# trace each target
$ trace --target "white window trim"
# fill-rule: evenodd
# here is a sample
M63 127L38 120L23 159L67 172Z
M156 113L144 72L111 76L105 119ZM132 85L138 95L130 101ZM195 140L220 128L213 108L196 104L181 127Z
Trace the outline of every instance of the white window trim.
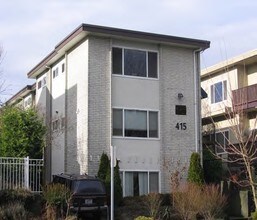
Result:
M123 125L122 130L122 136L116 136L112 135L112 138L119 139L127 139L144 140L160 140L160 110L154 109L148 109L136 108L112 107L112 109L118 109L122 110L122 120ZM131 110L142 111L146 111L147 113L147 137L129 137L125 136L125 116L125 110ZM149 112L157 112L158 114L158 136L157 138L153 137L149 137Z
M144 48L128 47L118 46L112 45L112 48L118 48L122 49L122 73L120 74L113 74L112 72L112 76L124 77L129 78L141 79L152 80L159 80L159 51L157 50L151 50ZM125 75L124 72L124 51L125 49L132 50L137 50L146 52L146 72L147 76L145 77L139 76L135 76ZM152 77L148 77L148 52L152 52L157 53L157 77L155 78Z

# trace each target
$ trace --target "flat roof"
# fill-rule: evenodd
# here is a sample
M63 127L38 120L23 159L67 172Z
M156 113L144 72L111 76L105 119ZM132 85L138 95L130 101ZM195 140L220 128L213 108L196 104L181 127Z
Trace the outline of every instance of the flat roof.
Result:
M236 65L245 65L257 62L257 49L255 49L231 58L216 64L212 66L206 68L201 71L201 76L202 78L208 75L211 75L223 70L227 71L228 69Z
M64 55L66 51L79 42L84 38L89 35L105 36L114 38L131 39L143 41L148 42L168 44L205 50L210 47L210 41L196 39L173 36L153 33L122 29L117 28L100 26L88 24L82 24L77 28L60 42L60 43L56 45L53 51L49 53L46 57L31 70L27 74L29 78L35 78L41 73L46 70L46 66L53 64L57 60Z

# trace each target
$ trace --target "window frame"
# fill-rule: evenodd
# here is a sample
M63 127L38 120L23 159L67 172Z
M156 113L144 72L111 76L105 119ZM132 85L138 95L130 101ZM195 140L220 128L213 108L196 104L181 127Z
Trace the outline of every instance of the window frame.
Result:
M218 155L222 155L227 154L227 151L225 150L221 152L218 152L217 148L221 149L220 146L221 145L221 146L225 146L225 147L227 146L230 139L230 134L229 130L226 129L226 130L219 131L215 132L214 136L215 150L215 154ZM220 134L222 133L224 140L224 145L221 144L215 144L219 142L215 141L217 140L217 135ZM227 131L227 140L226 140L225 136L226 138L226 134L225 134ZM226 143L227 141L227 145Z
M228 97L227 90L228 92L227 84L227 80L222 80L220 81L219 81L210 85L210 92L211 90L210 94L211 94L210 98L210 102L211 104L215 104L220 103L227 100L227 95ZM216 88L219 83L221 83L222 87L222 95L220 96L221 100L222 101L217 101L216 98Z
M160 138L160 111L155 109L145 109L131 108L113 107L112 108L112 137L115 138L135 139L143 139L152 140L150 139L159 140ZM147 137L139 137L129 136L125 136L125 110L126 110L145 111L147 114ZM115 135L113 135L113 109L120 110L122 111L122 134L121 136ZM158 119L157 126L158 126L157 129L158 129L157 133L157 137L150 137L149 135L150 129L149 116L149 112L156 112L157 114L157 121Z
M147 194L151 193L150 190L150 173L157 173L158 175L158 192L156 193L160 193L161 187L161 174L160 170L125 170L121 169L120 172L122 176L122 184L121 182L122 186L123 196L124 197L128 196L124 194L126 194L126 187L125 189L126 185L125 186L126 179L125 181L126 172L139 173L147 173L147 186L148 184L147 190ZM131 195L134 196L136 195Z
M121 57L122 63L122 68L121 66L122 73L118 74L119 73L113 73L113 57L112 60L112 76L120 76L124 77L133 78L147 79L158 80L159 78L159 51L157 50L146 49L131 47L114 46L116 45L112 46L112 50L113 52L113 48L117 48L122 50L122 59ZM142 51L146 53L146 76L129 75L125 75L125 61L124 50L131 50ZM157 70L156 77L151 77L147 76L149 75L148 67L149 69L148 60L148 53L156 53L157 55L157 61L156 59L157 65Z

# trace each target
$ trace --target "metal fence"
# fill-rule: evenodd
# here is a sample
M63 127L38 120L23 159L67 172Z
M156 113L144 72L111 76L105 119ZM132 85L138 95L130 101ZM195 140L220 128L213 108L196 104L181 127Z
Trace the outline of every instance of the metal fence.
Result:
M44 162L43 164L43 159L29 159L29 157L23 158L4 157L0 157L0 190L5 189L9 189L24 188L32 191L33 192L41 192L42 178L42 173Z

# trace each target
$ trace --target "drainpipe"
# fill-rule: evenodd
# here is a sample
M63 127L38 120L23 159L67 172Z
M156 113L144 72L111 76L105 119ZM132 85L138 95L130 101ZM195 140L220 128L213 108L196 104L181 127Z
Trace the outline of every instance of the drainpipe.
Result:
M200 72L199 68L200 64L199 53L204 50L201 47L200 49L194 50L193 54L194 60L194 86L195 94L194 98L195 116L195 152L199 153L201 156L202 159L202 151L200 134L201 122L201 112L199 104L200 96Z

